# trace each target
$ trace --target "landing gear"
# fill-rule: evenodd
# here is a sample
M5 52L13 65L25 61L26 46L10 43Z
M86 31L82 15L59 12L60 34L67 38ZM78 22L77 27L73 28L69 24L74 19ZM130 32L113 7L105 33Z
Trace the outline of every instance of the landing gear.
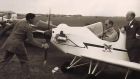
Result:
M107 64L105 63L99 62L101 61L95 61L97 62L93 61L95 62L94 65L92 60L90 60L89 68L88 73L88 74L85 79L96 79L102 77L100 76L99 76L105 69L107 66Z
M81 61L83 57L77 58L77 56L75 56L71 62L65 62L61 67L61 71L65 73L68 72L73 71L74 68L86 65L86 64L90 64L88 63L77 64L80 62L78 61Z
M85 78L86 79L96 79L96 76L92 74L88 74Z
M127 79L129 74L131 73L130 69L128 67L126 74L125 75L125 79Z
M83 79L96 79L98 74L100 74L103 70L104 68L100 70L97 72L97 69L100 63L99 61L96 62L94 67L93 62L91 59L90 62L86 63L78 64L78 62L83 58L81 57L82 58L77 58L77 56L75 56L71 62L65 62L61 67L61 71L65 73L73 71L76 67L79 67L89 64L88 76L87 74L86 78Z
M91 68L93 67L92 60L90 60L89 68L88 75L87 74L86 79L96 79L98 74L100 74L102 70L101 70L97 72L96 72L98 67L100 63L100 62L97 61L94 67L95 68Z
M61 67L61 71L64 73L68 72L69 71L71 70L67 68L70 64L70 62L65 62Z

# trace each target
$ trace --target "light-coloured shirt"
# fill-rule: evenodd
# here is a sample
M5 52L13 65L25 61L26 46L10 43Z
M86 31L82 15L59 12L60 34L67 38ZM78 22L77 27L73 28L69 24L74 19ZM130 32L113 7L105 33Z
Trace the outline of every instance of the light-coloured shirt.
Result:
M130 21L129 24L130 25L133 21L134 19Z
M113 42L118 40L118 35L117 31L113 28L108 29L103 35L103 38L101 39L108 41Z

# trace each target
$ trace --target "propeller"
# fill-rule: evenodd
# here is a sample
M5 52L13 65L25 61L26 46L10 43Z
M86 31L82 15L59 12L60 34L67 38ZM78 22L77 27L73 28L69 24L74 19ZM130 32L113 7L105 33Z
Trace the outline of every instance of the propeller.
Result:
M51 17L51 9L49 9L48 20L48 29L44 34L45 39L47 43L50 43L51 38L52 34L52 28L50 27ZM43 64L45 65L47 62L48 49L48 48L44 50L44 60Z

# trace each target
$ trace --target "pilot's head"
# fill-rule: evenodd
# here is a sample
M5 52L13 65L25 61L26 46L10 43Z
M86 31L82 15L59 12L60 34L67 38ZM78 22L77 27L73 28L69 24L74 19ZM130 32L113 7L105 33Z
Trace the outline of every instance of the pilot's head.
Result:
M126 21L130 21L134 19L135 17L135 13L131 11L129 11L128 13L127 11L126 17Z
M109 20L105 20L105 25L106 29L113 27L113 23L114 25L113 21L108 19Z

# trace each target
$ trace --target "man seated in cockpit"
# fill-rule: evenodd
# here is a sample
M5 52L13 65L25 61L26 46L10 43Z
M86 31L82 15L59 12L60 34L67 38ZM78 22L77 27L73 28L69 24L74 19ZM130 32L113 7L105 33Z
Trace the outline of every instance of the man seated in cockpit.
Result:
M110 41L110 42L114 42L118 40L118 34L116 30L114 29L113 24L114 24L112 20L105 20L103 27L104 29L103 28L103 33L97 36L103 40Z

